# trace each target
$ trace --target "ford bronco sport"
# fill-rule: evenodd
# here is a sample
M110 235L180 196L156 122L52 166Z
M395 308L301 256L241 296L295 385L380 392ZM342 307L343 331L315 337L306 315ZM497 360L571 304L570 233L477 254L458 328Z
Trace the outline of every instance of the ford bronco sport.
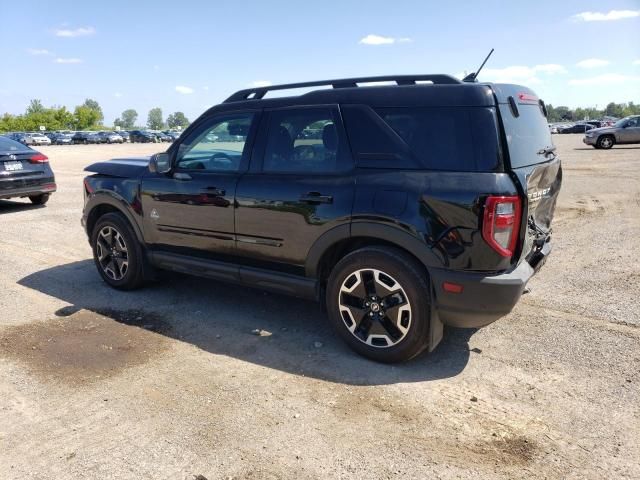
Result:
M83 219L99 274L111 286L122 290L138 288L159 269L188 273L322 301L337 332L357 352L381 362L404 361L439 345L444 325L478 328L509 313L521 296L530 277L542 267L551 249L551 222L563 174L548 130L545 104L528 88L516 85L468 83L446 75L419 75L346 79L254 88L237 92L220 105L207 110L167 151L148 158L117 159L90 165L84 183L85 204ZM271 98L273 91L298 88L313 89L302 95Z

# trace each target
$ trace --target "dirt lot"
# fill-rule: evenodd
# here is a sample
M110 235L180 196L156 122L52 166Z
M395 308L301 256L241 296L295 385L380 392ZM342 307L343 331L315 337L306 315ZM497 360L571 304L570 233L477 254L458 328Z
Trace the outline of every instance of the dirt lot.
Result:
M199 475L207 479L434 478L640 478L640 146L601 151L583 147L579 135L555 136L564 165L564 185L555 222L555 251L511 316L479 331L449 330L437 352L401 366L380 366L353 355L333 334L319 309L302 301L194 278L176 277L134 293L116 292L103 285L90 259L90 250L80 225L83 166L97 159L158 151L157 145L43 147L57 174L59 191L43 209L21 201L0 201L0 479L192 479ZM250 333L257 328L274 333L263 337Z

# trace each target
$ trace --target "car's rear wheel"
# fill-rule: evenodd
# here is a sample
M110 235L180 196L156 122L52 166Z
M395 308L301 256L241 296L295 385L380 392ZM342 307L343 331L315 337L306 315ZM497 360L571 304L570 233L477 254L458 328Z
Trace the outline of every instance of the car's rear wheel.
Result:
M418 262L400 250L386 247L366 247L353 252L342 259L334 268L328 280L326 300L328 313L332 323L343 340L355 351L373 360L388 363L406 361L420 354L428 345L430 317L430 293L427 274Z
M50 197L50 194L40 194L42 195L29 196L30 201L35 205L43 205L47 203Z
M99 272L104 281L114 288L125 290L130 290L140 287L144 282L142 249L128 221L120 213L108 213L99 218L94 227L91 238L91 244L93 251L94 261Z
M609 135L604 135L597 139L597 146L602 149L609 149L613 147L615 143L615 139L613 136Z

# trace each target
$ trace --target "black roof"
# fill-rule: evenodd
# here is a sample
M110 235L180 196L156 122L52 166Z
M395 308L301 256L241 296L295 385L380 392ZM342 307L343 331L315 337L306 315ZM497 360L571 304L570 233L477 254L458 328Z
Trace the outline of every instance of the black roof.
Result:
M306 105L335 104L364 104L376 107L387 107L408 105L415 106L495 106L494 92L490 84L462 82L452 76L439 74L435 75L412 75L356 78L319 81L251 88L238 91L221 104L213 107L208 112L215 112ZM300 95L270 98L263 98L268 92L301 88L309 89L317 86L330 88L322 88ZM395 82L395 85L357 86L362 83ZM530 91L524 87L519 87L521 91ZM419 83L427 81L433 83Z

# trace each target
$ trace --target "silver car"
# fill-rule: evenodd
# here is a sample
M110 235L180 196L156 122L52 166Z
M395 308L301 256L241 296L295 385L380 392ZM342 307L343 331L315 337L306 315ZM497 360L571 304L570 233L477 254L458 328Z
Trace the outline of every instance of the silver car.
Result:
M610 149L616 144L627 144L640 143L640 115L626 117L620 120L611 126L593 129L586 132L583 142L596 148L606 149Z

